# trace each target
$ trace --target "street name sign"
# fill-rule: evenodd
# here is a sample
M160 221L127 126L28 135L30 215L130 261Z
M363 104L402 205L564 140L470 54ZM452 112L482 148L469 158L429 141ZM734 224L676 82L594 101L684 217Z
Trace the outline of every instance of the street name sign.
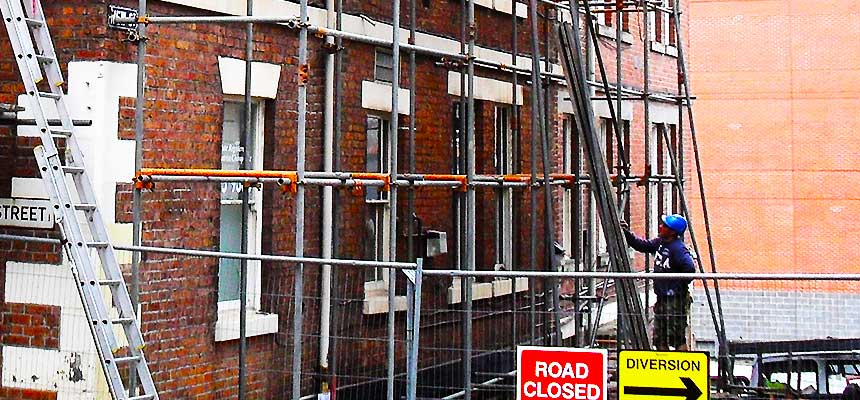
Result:
M705 352L676 352L634 351L624 350L619 353L618 366L618 378L619 400L709 400L709 355Z
M540 399L587 400L606 400L607 354L606 349L585 349L554 347L517 346L517 400Z
M30 228L45 229L50 229L54 227L54 217L50 202L51 201L45 200L11 198L0 198L0 226L6 226Z

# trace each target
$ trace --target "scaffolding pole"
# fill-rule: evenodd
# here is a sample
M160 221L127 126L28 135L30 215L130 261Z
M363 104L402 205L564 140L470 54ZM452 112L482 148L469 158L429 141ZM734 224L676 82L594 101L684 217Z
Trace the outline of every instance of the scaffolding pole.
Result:
M300 12L299 55L297 74L298 98L297 157L297 180L304 179L305 171L307 94L307 86L309 77L308 54L308 29L306 24L308 20L308 0L300 0ZM292 353L292 400L298 400L301 396L302 346L303 296L303 287L304 263L298 263L294 277L294 307ZM295 253L297 257L304 257L305 187L301 185L296 188L296 200Z
M703 175L692 106L692 100L684 46L682 39L679 6L680 0L675 0L672 9L678 49L678 56L677 61L680 77L679 82L683 81L683 93L685 97L684 102L688 113L690 132L702 206L710 264L712 272L716 273L717 267L710 225L710 221L705 192ZM714 280L714 286L717 316L713 318L720 320L717 331L720 353L719 362L721 378L721 387L730 384L731 373L728 369L728 350L725 329L725 322L723 318L722 304L718 282ZM679 184L683 185L683 176L676 171L675 175L679 177ZM714 314L713 305L711 305L712 318ZM700 262L700 269L704 268ZM715 320L715 327L718 325Z
M399 104L400 74L401 67L400 62L400 0L393 0L392 22L393 38L391 47L393 56L390 129L389 138L389 162L388 171L391 180L396 180L398 171ZM396 281L397 275L395 270L391 269L388 272L388 288L387 353L388 360L387 369L388 376L387 385L387 400L395 400L394 386L395 368L395 331L396 315L395 311ZM389 220L389 260L396 260L397 248L397 185L389 189L389 205L391 210Z
M505 162L505 166L511 168L503 171L505 173L520 171L520 147L518 142L521 136L520 127L519 106L520 96L518 88L519 84L518 80L519 76L517 71L511 69L512 113L510 122L511 140L511 148L506 149L506 154L511 154L511 159ZM506 210L509 205L511 221L509 230L503 229L503 241L504 245L502 258L503 264L507 263L509 269L513 270L520 267L514 249L518 247L519 239L518 230L519 224L514 215L514 191L502 191L503 198L502 203ZM517 294L517 281L514 277L511 281L512 288L511 307L512 348L516 348L519 343L520 337L517 318L518 301ZM511 28L512 32L511 41L511 65L516 65L518 58L518 17L515 9L511 14ZM510 237L504 237L509 232L511 233ZM521 196L516 194L520 200ZM507 206L505 200L509 201ZM516 204L521 205L520 201Z
M137 72L135 111L135 155L134 166L136 171L142 167L143 163L144 113L146 84L146 64L145 60L147 51L147 26L143 24L136 24L137 42ZM136 252L132 254L131 266L130 289L131 301L138 320L142 320L140 308L140 268L141 254ZM142 191L137 185L133 185L132 192L132 244L138 246L142 245L141 236L142 224L141 219ZM137 377L136 368L129 368L129 396L136 396ZM145 15L147 11L147 0L138 0L138 15Z
M477 31L474 0L468 0L466 13L467 33L467 91L466 114L467 121L466 132L466 165L467 185L475 180L476 165L475 123L475 87L474 83L475 69L474 57ZM472 316L472 302L473 298L472 287L473 278L467 277L461 281L465 281L464 302L465 308L463 334L467 344L464 348L465 358L463 373L465 389L464 400L470 400L472 392L471 376L472 372L472 349L473 345ZM474 240L476 236L476 194L473 186L467 186L466 199L466 230L465 241L466 271L476 271L476 252Z

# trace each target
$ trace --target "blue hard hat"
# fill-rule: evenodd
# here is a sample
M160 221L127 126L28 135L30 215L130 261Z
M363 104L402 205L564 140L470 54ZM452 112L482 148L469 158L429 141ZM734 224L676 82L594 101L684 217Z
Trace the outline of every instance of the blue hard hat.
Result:
M665 215L661 217L663 224L670 229L674 231L679 235L683 234L686 230L688 225L686 218L679 214L674 214L670 215Z

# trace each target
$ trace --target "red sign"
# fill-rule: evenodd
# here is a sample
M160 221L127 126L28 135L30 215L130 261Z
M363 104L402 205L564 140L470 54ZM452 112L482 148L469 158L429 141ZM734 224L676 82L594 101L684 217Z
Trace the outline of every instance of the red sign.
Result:
M606 400L607 360L607 353L605 349L577 349L573 348L518 346L517 351L517 400L538 399L587 400Z

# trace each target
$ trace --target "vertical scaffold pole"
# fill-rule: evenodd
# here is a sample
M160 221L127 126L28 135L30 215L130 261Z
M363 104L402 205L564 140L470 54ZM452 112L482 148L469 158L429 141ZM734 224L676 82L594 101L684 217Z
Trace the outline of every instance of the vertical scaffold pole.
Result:
M467 9L468 34L467 59L467 125L466 178L467 182L466 205L466 269L473 272L476 268L476 256L474 239L476 231L476 196L475 189L472 183L475 178L476 147L475 142L475 120L474 77L475 69L474 62L476 31L476 25L474 9L474 0L468 0ZM463 373L464 379L464 400L471 400L472 385L471 378L472 370L472 287L473 277L466 277L464 294L465 318L464 334L465 342L464 350L465 356Z
M308 59L308 0L300 0L300 15L299 54L297 80L298 88L297 165L297 179L303 182L305 173L306 119L307 105ZM292 359L292 394L293 400L299 400L301 396L302 327L303 301L303 279L304 263L298 263L295 271L294 284L293 346ZM297 257L304 257L304 234L305 190L304 185L298 185L296 195L296 203L295 252Z
M512 139L511 141L512 147L509 151L513 160L518 161L511 165L513 169L506 172L520 173L519 164L519 140L520 136L519 121L519 107L518 74L517 70L512 70L512 118L510 119ZM511 215L510 227L511 237L505 241L505 253L502 258L511 264L505 267L513 271L516 264L514 248L519 244L517 229L520 225L513 220L514 216L513 210L514 204L512 190L506 188L505 197L510 199ZM517 278L511 278L511 285L511 311L512 345L514 349L519 343L519 336L517 316L518 307L517 296ZM511 14L512 44L511 65L518 66L518 17L515 10ZM522 204L518 201L517 206Z
M391 106L391 116L389 136L389 171L392 183L397 180L398 160L399 111L400 67L400 0L393 0L393 16L392 20L393 38L392 48L393 58ZM394 400L395 358L396 349L395 344L395 303L397 270L389 269L388 274L389 278L388 287L388 312L387 331L388 335L387 396L388 400ZM389 260L396 261L397 238L397 186L392 184L389 194L390 217L389 222Z
M145 60L147 51L146 44L147 24L137 24L137 72L135 114L135 171L142 169L143 159L144 115L146 80L146 64ZM141 253L135 251L132 255L131 271L130 294L133 307L137 315L138 320L142 322L139 299L140 293L140 269ZM132 208L133 220L132 245L141 246L141 212L142 204L141 189L134 185L133 190ZM129 396L136 396L137 377L135 369L129 368ZM138 0L138 15L146 15L147 9L147 0Z
M251 77L253 53L253 23L248 22L246 26L245 69L245 82L244 105L242 123L242 132L240 136L240 147L244 152L241 169L246 170L251 168L255 145L251 127L252 119ZM240 261L240 310L239 333L239 388L238 399L244 400L246 396L246 384L247 376L246 371L247 335L247 271L248 261L244 259ZM250 192L255 189L250 186L245 186L242 191L241 238L240 250L242 254L248 254L248 232L250 208ZM253 0L246 0L247 12L249 16L253 14Z
M645 231L647 236L652 234L653 224L651 216L652 212L652 205L654 194L653 184L650 180L651 175L653 175L655 166L652 160L653 157L651 144L653 139L651 131L650 104L650 63L651 41L650 34L651 30L649 12L649 2L646 0L642 0L641 3L645 35L642 38L644 52L643 59L643 107L645 150L645 176L646 180L645 191ZM645 280L645 306L644 308L646 320L649 320L650 310L649 306L650 302L650 291L651 281ZM651 254L645 253L645 271L650 273L651 259Z

